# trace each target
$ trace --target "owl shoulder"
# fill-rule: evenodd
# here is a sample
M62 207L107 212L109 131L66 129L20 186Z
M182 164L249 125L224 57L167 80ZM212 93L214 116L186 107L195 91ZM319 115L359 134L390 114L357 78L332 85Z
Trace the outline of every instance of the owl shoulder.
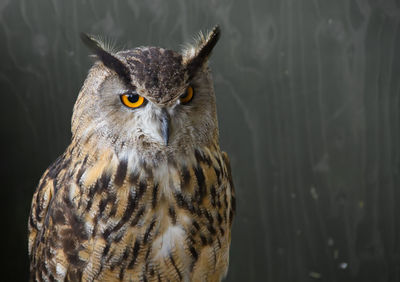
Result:
M230 161L228 154L226 152L222 151L222 157L227 170L228 178L230 184L232 188L233 191L234 189L234 188L232 176L231 170Z
M223 161L225 165L227 171L227 175L230 187L231 195L231 208L232 214L235 214L236 210L236 202L235 187L233 182L232 173L231 169L230 160L227 153L223 151L222 150L222 155Z
M34 251L35 247L38 243L38 239L40 239L43 227L48 219L48 215L49 209L57 191L61 184L59 175L66 172L69 162L64 153L59 157L56 160L44 173L40 180L35 192L34 191L31 207L28 223L29 239L29 253L31 256Z

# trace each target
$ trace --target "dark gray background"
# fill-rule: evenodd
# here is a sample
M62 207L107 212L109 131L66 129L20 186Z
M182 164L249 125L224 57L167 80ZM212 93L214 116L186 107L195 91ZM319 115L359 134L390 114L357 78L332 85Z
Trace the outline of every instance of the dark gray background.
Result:
M28 271L26 228L32 194L43 171L66 148L70 138L70 120L74 102L92 61L78 35L80 31L102 35L116 42L118 47L134 47L140 45L155 45L179 50L182 43L189 41L201 30L207 30L218 22L222 29L222 37L213 54L211 65L214 74L220 125L221 147L230 154L236 188L238 209L234 225L228 281L400 281L400 122L399 116L400 68L400 3L393 0L327 0L187 1L47 0L0 0L0 88L2 200L2 281L26 280Z

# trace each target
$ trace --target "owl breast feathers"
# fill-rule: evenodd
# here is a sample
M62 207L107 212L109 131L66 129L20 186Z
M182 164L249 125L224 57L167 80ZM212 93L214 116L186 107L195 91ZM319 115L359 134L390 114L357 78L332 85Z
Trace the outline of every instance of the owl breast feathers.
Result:
M207 60L219 37L220 29L216 28L206 36L201 36L194 46L190 46L181 53L154 47L144 47L112 54L91 37L83 35L83 40L95 53L99 60L90 71L75 104L72 122L72 141L66 150L45 172L34 195L29 220L29 247L31 280L38 281L66 280L81 281L219 281L227 274L232 222L235 210L235 198L228 156L219 149L214 90Z

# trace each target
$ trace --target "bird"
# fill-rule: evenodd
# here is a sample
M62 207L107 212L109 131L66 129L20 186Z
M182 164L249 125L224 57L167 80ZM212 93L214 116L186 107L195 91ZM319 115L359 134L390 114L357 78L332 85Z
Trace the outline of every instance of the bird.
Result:
M28 243L31 281L220 281L227 276L232 224L236 209L234 188L228 154L220 150L216 103L212 76L208 62L212 51L220 37L220 28L216 25L210 32L202 33L179 52L159 47L140 47L114 52L93 36L81 32L81 37L96 59L85 80L74 105L71 126L71 142L62 155L44 172L34 193L28 223Z

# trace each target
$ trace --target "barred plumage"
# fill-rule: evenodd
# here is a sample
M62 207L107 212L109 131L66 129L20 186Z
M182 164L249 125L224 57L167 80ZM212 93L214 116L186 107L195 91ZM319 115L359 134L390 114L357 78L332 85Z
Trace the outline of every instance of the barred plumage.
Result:
M116 64L96 64L91 71L80 94L74 109L72 142L65 152L44 174L34 195L29 220L29 250L31 261L31 279L40 281L57 280L111 281L115 280L138 281L219 281L227 272L232 221L235 210L235 198L228 156L219 149L214 96L212 84L204 87L203 83L211 81L206 63L207 54L202 63L196 62L198 69L190 76L184 62L190 62L194 60L160 48L151 47L122 52L110 56L111 60L119 60L132 76L128 79L120 77L122 72L113 69ZM108 96L117 89L126 87L127 80L149 103L141 114L151 115L140 119L140 112L127 112L121 115L116 109L115 99ZM165 144L154 136L160 132L158 125L159 112L153 108L167 105L175 110L170 112L170 143ZM178 100L181 92L188 84L195 85L197 99L188 107L181 109ZM93 97L100 97L102 104L111 105L104 115L97 114L98 108L90 103ZM202 121L190 120L191 129L186 122L190 114L204 116ZM207 45L207 41L198 43L199 49ZM206 98L211 101L210 105L202 105ZM160 59L152 61L152 56Z

